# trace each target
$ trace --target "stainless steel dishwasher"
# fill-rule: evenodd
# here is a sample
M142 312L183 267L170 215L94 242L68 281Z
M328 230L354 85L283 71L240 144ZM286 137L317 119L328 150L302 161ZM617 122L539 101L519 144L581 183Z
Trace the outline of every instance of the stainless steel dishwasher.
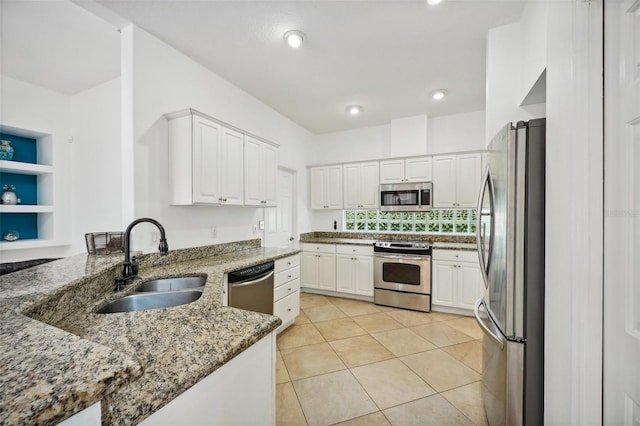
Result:
M228 279L229 295L228 306L246 310L264 313L273 315L274 295L274 261L265 263L228 273Z

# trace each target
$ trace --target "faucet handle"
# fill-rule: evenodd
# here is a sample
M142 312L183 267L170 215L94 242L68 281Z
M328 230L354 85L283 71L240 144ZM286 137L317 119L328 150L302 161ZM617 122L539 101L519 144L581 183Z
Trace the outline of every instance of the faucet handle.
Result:
M136 276L138 273L138 265L136 256L133 256L130 263L130 270L133 276Z
M114 287L113 291L120 291L124 288L126 281L124 278L120 277L115 277L114 282Z

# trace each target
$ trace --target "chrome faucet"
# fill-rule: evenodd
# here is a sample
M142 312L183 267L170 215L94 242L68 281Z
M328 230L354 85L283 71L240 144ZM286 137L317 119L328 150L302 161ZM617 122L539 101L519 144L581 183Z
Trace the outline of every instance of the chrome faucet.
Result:
M148 222L154 224L159 229L160 233L159 251L161 255L166 255L169 251L164 228L158 221L150 218L139 218L130 223L125 232L124 241L125 248L122 276L115 278L115 286L114 291L120 291L127 282L133 279L137 276L138 269L138 265L134 257L130 260L130 248L131 232L134 226L142 222Z

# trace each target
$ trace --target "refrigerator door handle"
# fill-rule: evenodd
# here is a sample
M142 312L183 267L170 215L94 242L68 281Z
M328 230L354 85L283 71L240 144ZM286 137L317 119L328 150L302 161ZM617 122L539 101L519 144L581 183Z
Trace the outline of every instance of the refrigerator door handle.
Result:
M475 318L478 324L485 334L489 336L499 347L501 351L504 347L504 340L498 335L491 331L489 327L486 325L485 321L480 316L479 310L480 306L485 304L482 297L475 302L474 308L474 312Z
M481 272L486 287L488 287L488 272L493 249L494 227L494 203L493 182L490 170L491 169L487 168L482 183L478 201L476 225L478 254ZM490 216L489 243L488 251L486 259L484 255L483 232L484 229L482 219L483 216ZM485 193L488 187L489 191L490 212L484 214L482 210Z

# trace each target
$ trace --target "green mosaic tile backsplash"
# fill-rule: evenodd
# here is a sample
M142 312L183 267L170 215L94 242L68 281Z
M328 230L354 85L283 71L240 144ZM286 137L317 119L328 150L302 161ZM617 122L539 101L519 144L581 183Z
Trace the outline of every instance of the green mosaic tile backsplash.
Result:
M476 235L476 210L433 210L429 212L382 212L378 210L344 210L344 231L383 232L443 234Z

